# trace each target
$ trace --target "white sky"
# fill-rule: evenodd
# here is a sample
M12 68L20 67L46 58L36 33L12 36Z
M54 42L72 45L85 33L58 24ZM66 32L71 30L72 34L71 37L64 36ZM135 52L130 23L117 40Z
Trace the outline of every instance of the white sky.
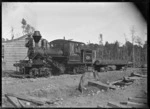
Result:
M128 40L131 41L131 34L130 30L133 25L134 25L136 33L134 34L141 37L143 41L147 40L147 28L147 24L139 11L135 8L133 4L127 3L119 3L115 2L111 3L106 2L106 3L101 2L95 3L56 3L36 3L32 2L28 3L10 3L9 1L7 9L3 4L2 9L2 36L5 38L11 39L11 33L10 35L11 27L12 25L14 28L15 38L22 36L21 22L22 18L26 19L28 23L35 27L35 28L41 32L42 37L50 41L57 39L61 39L65 36L66 39L73 39L74 41L78 41L86 43L90 41L90 42L95 43L99 43L99 34L103 34L103 42L107 41L109 42L113 42L117 40L122 43L126 42L125 41L124 33L125 33Z

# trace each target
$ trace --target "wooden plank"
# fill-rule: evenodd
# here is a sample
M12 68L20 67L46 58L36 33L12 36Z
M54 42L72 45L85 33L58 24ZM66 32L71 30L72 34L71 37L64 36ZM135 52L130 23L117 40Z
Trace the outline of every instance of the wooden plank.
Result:
M130 79L136 80L137 79L142 79L139 77L127 77Z
M135 73L131 73L131 76L134 76L147 78L147 75L141 75L137 73L133 72Z
M100 89L108 90L109 88L112 89L116 89L116 87L105 84L99 81L89 81L88 84L89 85L98 87Z
M22 100L18 100L18 101L23 108L33 108L36 107L30 104L27 105L27 102Z
M143 99L147 99L147 96L135 96L135 98L138 98L141 99L139 98Z
M125 82L121 81L123 82L119 82L112 84L115 85L121 85L119 86L130 85L134 83L132 82Z
M118 85L122 86L125 85L125 82L118 82L113 84L114 85Z
M108 102L107 105L113 108L129 108L130 106L121 105L121 104L114 102Z
M5 95L9 102L15 107L21 107L21 105L19 103L17 98L15 97L10 96L6 95Z
M18 101L21 106L22 107L26 107L24 103L20 100L18 100Z
M138 103L128 101L126 102L120 102L120 104L125 104L123 105L131 106L133 108L144 108L148 106L146 104Z
M98 105L97 104L97 108L112 108L110 106Z
M145 103L146 104L147 103L147 99L138 98L134 98L130 97L127 99L132 102Z
M18 99L26 101L31 102L38 105L42 105L46 103L42 101L38 99L38 100L32 97L31 99L31 97L19 95L15 94L8 93L6 95L8 96L12 96L18 98Z
M108 84L112 85L118 82L121 82L123 80L118 80L116 81L111 82Z
M133 84L133 82L129 82L124 84L127 85L127 86Z

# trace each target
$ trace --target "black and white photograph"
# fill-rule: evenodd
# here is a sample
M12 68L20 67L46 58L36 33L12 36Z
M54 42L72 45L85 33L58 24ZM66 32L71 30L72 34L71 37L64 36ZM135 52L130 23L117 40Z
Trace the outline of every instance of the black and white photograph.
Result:
M2 88L1 95L2 99L1 104L1 108L60 108L117 108L149 108L147 101L147 89L148 84L147 79L147 27L148 7L145 3L123 2L1 2L2 10L2 26L1 47L2 45L1 54L2 58L1 65L2 72L1 83Z

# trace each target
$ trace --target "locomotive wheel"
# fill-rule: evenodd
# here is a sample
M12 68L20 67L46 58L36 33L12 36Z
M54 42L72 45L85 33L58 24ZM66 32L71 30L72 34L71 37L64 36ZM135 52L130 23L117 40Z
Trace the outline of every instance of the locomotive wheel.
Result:
M64 74L66 69L64 65L57 62L56 66L57 64L57 67L58 71L59 69L59 74Z
M49 68L45 68L45 76L51 76L51 70Z
M40 71L36 68L31 68L33 69L30 69L29 73L30 77L34 77L38 76L39 72Z
M51 70L49 68L43 67L41 68L40 69L40 76L51 76Z
M61 74L65 73L66 69L64 64L62 64L56 61L53 61L53 65L52 63L53 67L52 69L53 69L52 73L53 71L53 74Z
M79 69L77 73L78 73L82 74L86 72L86 67L84 66L79 66L78 69Z

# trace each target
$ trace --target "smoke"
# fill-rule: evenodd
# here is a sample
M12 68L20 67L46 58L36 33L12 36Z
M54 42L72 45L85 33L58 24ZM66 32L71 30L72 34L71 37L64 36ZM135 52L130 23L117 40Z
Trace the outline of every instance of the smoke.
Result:
M2 37L5 38L11 39L11 27L13 27L14 38L21 37L23 35L22 31L22 27L20 26L22 26L21 22L23 18L27 21L27 24L29 24L36 29L37 25L37 16L36 12L33 11L33 9L31 9L30 4L33 4L31 3L8 3L6 2L2 4Z

